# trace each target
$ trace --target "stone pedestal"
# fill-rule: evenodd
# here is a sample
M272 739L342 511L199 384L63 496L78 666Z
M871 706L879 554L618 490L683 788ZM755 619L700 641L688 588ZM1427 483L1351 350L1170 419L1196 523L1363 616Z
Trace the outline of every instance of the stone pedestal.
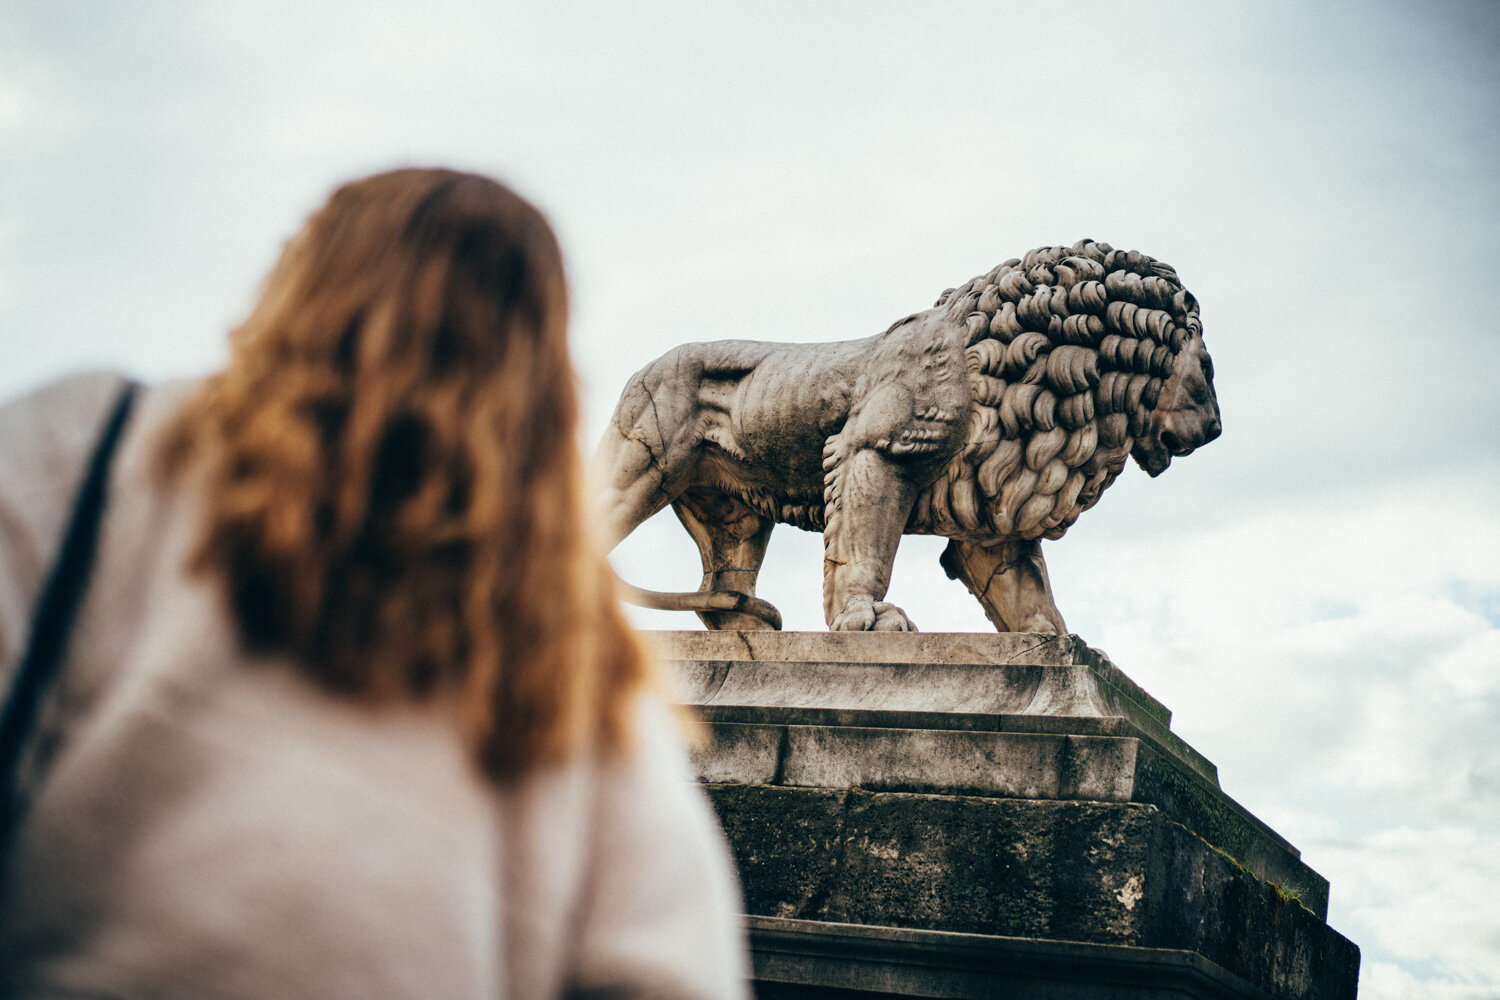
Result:
M652 633L675 670L682 697L707 724L707 738L694 757L733 846L746 894L759 995L766 997L932 996L1337 998L1355 995L1359 950L1325 925L1328 882L1302 862L1295 848L1220 790L1214 765L1170 732L1170 713L1103 657L1075 638L1015 634L720 632Z

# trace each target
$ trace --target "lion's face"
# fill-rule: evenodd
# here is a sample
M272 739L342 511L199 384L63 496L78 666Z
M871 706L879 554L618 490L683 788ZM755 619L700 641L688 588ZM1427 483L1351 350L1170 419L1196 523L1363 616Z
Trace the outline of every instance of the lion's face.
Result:
M1131 453L1136 462L1152 477L1160 475L1169 465L1173 457L1186 455L1221 435L1220 414L1214 389L1212 364L1201 337L1195 332L1177 356L1171 373L1160 394L1157 405L1152 413L1146 435L1136 441Z

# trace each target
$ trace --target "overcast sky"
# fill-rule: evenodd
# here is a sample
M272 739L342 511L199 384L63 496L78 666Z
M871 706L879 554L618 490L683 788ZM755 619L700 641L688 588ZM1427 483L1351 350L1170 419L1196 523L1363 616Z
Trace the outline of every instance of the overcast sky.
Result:
M629 374L677 342L732 337L809 341L872 335L949 287L1033 247L1092 237L1168 260L1200 301L1224 419L1224 437L1152 481L1133 467L1047 556L1067 623L1175 712L1174 728L1220 767L1223 788L1291 840L1332 883L1331 924L1362 947L1364 998L1500 998L1500 346L1495 252L1500 221L1500 3L1175 3L673 3L508 5L490 0L375 3L0 0L0 397L81 366L115 365L152 379L210 371L283 241L340 180L401 164L445 164L486 171L510 182L551 214L568 254L592 442ZM924 630L987 630L978 605L935 564L941 541L906 540L890 594ZM796 628L821 628L819 538L782 526L773 538L761 590ZM668 514L644 526L614 558L623 575L640 585L687 590L700 576L693 545ZM655 612L637 620L654 628L696 624Z

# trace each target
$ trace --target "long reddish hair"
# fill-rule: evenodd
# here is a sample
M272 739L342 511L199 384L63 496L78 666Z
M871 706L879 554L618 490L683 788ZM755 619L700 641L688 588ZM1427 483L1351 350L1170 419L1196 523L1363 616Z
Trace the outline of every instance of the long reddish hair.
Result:
M451 171L406 169L341 186L287 245L250 317L232 335L229 367L206 381L175 417L164 438L161 469L167 479L202 468L209 510L191 568L221 575L242 641L253 652L287 654L308 678L332 692L370 701L457 692L464 729L485 772L500 782L589 745L623 746L629 740L628 701L653 670L615 600L613 578L585 523L577 442L578 394L566 344L567 296L560 252L550 227L535 208L493 179Z

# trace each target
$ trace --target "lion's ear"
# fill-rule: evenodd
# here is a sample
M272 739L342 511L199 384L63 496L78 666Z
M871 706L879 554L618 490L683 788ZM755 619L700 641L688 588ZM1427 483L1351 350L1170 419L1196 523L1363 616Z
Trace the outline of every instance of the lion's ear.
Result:
M1180 289L1173 297L1173 304L1179 315L1185 316L1189 313L1196 312L1200 309L1196 298L1187 289Z

